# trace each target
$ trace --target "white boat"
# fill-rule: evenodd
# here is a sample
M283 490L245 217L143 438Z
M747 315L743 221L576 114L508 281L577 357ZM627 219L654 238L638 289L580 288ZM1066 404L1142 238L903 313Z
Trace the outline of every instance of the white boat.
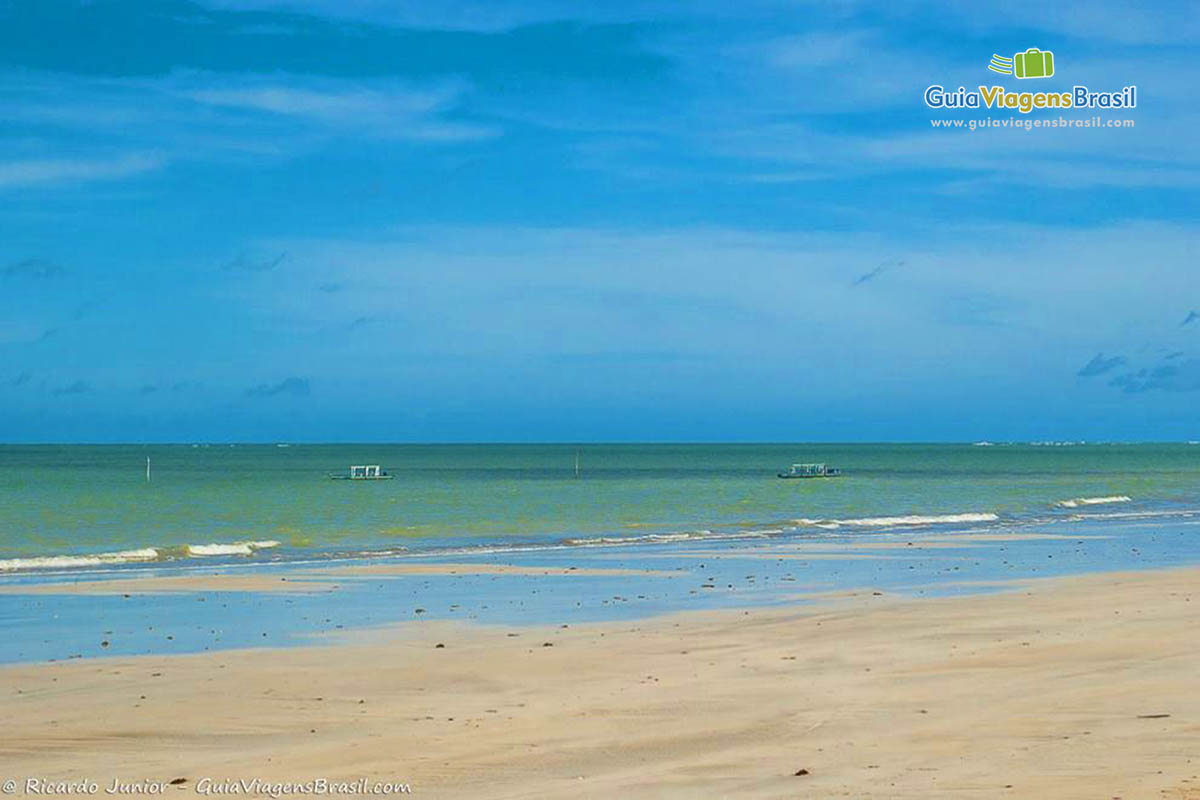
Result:
M351 465L347 474L330 474L330 479L341 480L391 480L393 476L386 471L379 465Z
M787 479L820 478L839 477L841 473L840 469L832 468L823 463L813 464L792 464L788 471L777 473L779 478Z

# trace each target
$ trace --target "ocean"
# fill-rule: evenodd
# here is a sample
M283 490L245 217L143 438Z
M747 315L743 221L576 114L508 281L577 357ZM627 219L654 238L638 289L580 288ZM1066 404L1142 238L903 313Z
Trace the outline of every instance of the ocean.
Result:
M7 573L150 565L158 569L200 563L237 564L409 554L475 553L544 548L575 548L741 539L802 540L831 535L936 529L1001 529L1083 519L1139 519L1188 515L1200 507L1200 446L1185 444L901 444L261 445L0 446L0 571ZM776 473L794 462L823 462L845 471L841 478L780 481ZM380 464L395 477L387 481L334 481L327 476L353 464Z

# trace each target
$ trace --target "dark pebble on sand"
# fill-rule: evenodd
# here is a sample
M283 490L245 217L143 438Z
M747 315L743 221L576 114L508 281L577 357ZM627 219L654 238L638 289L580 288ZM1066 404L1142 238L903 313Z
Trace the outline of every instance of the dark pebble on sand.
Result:
M187 782L187 779L183 777L179 777L173 779L169 781L169 785L180 785Z
M435 645L435 649L441 649L445 648L445 647L444 643L438 643Z
M805 776L809 774L809 772L807 769L801 768L794 773L794 776Z

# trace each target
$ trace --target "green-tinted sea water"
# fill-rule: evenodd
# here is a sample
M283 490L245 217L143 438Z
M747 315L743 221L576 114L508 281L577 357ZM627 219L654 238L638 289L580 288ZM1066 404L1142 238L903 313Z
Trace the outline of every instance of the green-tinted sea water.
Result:
M735 534L816 535L831 529L850 530L954 523L1003 525L1084 512L1133 513L1196 505L1200 498L1200 447L1186 444L1047 446L1041 445L736 445L300 445L0 446L0 569L28 568L28 559L135 551L129 560L175 561L211 554L257 558L316 557L357 552L600 541L616 537L718 536ZM825 462L846 471L841 479L779 480L774 474L793 462ZM382 464L395 479L375 482L333 481L327 475L353 464ZM1061 505L1079 498L1127 498L1108 503ZM146 481L146 457L150 458L153 479ZM46 565L76 566L68 559Z

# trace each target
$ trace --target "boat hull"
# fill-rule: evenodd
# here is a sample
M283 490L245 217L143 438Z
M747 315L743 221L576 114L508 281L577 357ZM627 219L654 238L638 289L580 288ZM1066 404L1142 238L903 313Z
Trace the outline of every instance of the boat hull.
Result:
M781 473L777 473L777 477L781 479L794 479L798 480L805 479L820 479L841 477L841 473L836 473L816 475L805 475Z

